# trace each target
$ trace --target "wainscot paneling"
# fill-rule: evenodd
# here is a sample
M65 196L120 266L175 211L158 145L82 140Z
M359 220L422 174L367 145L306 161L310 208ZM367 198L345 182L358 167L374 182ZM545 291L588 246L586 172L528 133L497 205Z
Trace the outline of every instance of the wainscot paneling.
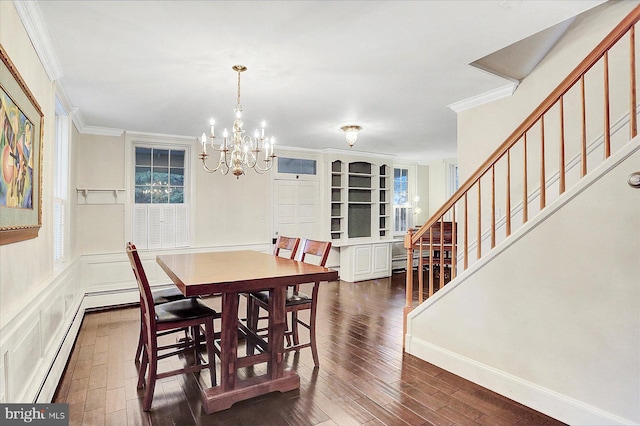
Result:
M47 377L54 379L55 384L49 386L50 398L53 394L59 378L62 373L75 338L74 333L66 351L63 350L63 344L81 303L83 293L80 283L80 261L76 260L40 285L39 290L30 295L29 303L19 309L14 310L11 317L5 318L0 333L0 401L9 402L19 402L36 401L44 386ZM63 360L56 373L53 368L58 359Z
M9 353L9 362L7 367L10 374L9 389L21 390L21 386L29 383L37 372L33 367L39 365L43 347L41 337L40 329L41 321L37 315L34 322L30 322L21 329L22 333L15 337L19 337L18 341L13 344Z
M86 289L84 305L86 309L91 309L124 304L135 303L139 301L138 289L126 254L123 249L123 253L114 253L95 255L87 255L82 257L82 278L86 285ZM152 287L161 287L167 285L173 285L171 281L158 265L156 259L157 254L180 253L189 253L214 251L254 250L264 252L271 252L271 244L251 244L253 245L208 247L194 248L174 249L167 251L140 250L139 254L149 281Z

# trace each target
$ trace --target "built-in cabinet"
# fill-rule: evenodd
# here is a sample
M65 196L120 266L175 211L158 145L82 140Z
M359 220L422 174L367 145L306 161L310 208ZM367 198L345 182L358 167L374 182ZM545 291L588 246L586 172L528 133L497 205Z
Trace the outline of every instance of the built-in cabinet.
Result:
M340 276L343 280L352 282L389 276L391 273L391 241L380 242L358 243L345 245L340 248Z
M391 275L391 212L392 188L390 179L391 169L390 165L372 161L333 159L329 163L330 175L330 235L334 246L340 249L340 278L350 282L387 276Z
M376 238L385 239L390 236L391 214L391 202L390 165L378 165L364 161L346 162L336 160L331 163L331 214L330 218L331 238L334 243L344 242L359 238Z

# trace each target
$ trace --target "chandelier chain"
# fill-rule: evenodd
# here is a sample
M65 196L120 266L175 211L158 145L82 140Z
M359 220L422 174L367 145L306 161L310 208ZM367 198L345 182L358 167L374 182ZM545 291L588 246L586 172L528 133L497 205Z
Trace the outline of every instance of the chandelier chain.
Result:
M240 87L241 87L240 83L241 75L241 71L238 71L238 75L237 90L237 104L239 107L240 103Z

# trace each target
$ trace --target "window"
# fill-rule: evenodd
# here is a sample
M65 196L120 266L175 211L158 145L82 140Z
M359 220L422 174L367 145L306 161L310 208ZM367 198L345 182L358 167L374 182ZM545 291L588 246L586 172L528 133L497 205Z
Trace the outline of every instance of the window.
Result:
M293 174L299 175L303 174L308 175L316 175L316 160L294 158L278 157L277 162L277 167L278 173Z
M394 233L405 233L411 225L411 206L409 202L408 179L408 169L402 168L394 168L394 200L393 204L394 212Z
M68 162L69 142L69 118L67 113L58 99L56 97L55 116L55 157L54 174L53 197L53 212L54 264L59 265L64 262L67 251L65 247L68 240L68 231L66 225L68 222L67 216L68 196L68 184L69 166Z
M449 164L449 177L448 175L449 180L448 197L452 197L454 193L458 190L459 186L458 167L456 164Z
M188 151L187 147L146 144L135 144L134 149L134 177L133 181L134 191L134 200L133 241L139 249L158 249L189 246L189 212L187 180L187 160Z
M135 147L135 204L184 204L184 174L185 168L184 164L185 150L149 148L145 147Z

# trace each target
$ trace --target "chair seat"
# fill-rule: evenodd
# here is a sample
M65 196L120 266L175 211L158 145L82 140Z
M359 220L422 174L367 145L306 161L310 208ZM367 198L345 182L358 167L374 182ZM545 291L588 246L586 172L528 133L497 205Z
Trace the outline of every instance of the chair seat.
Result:
M218 317L220 315L215 311L207 306L198 299L190 298L186 299L169 302L155 306L156 320L159 323L181 321L185 321L212 316Z
M310 303L312 299L311 297L301 292L294 294L293 289L288 289L286 299L285 305L288 306L294 306L294 305ZM269 291L262 291L260 292L251 293L254 297L266 304L268 304L269 296Z
M177 287L171 287L169 288L156 290L152 290L153 301L155 305L163 304L168 302L185 299L185 297L180 291Z

